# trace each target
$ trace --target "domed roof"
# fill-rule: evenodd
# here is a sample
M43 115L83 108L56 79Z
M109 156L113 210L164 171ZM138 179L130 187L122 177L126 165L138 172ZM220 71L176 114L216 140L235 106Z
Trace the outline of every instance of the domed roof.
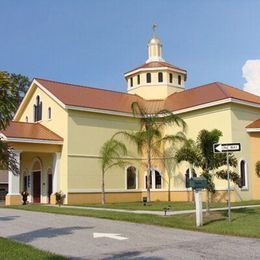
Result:
M154 36L150 39L149 44L157 44L161 45L161 41L160 40L157 36L153 35Z

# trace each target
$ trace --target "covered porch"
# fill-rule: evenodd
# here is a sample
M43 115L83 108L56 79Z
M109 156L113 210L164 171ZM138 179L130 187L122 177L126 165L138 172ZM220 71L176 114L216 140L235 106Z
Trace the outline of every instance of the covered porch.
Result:
M22 204L22 198L21 194L23 191L27 191L29 195L27 200L31 203L56 203L55 194L60 188L59 182L60 176L60 160L62 152L63 143L63 139L45 127L36 122L35 124L16 122L12 122L10 126L6 130L1 133L3 140L6 141L13 150L19 170L20 174L15 175L12 171L8 171L8 193L5 201L6 205L17 205Z

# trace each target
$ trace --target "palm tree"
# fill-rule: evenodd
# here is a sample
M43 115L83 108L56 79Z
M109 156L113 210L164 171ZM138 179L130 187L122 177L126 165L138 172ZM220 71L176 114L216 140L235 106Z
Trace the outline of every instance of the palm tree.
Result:
M185 131L186 127L186 123L181 118L169 111L164 109L152 113L146 108L142 106L138 102L134 102L132 105L132 110L134 117L139 118L141 126L139 131L135 132L120 131L116 134L122 134L128 138L131 142L136 143L139 154L143 154L146 158L147 176L147 201L150 202L151 200L151 196L150 192L151 186L150 179L151 181L152 165L152 160L156 157L161 157L162 153L161 151L166 143L171 143L183 141L186 138L182 131ZM166 127L171 125L175 125L181 128L181 131L174 135L164 135L164 131Z
M177 162L186 161L195 166L201 169L201 175L207 179L208 183L206 190L207 197L206 202L206 212L209 213L209 192L215 193L215 185L213 181L213 177L215 174L218 178L227 179L227 170L219 170L217 169L226 164L226 158L225 154L215 154L213 151L213 144L218 143L222 133L220 130L216 129L211 130L211 131L203 129L198 134L196 142L190 139L186 142L184 146L176 153L176 158ZM235 184L239 184L239 178L237 173L230 171L230 177ZM237 161L232 153L229 157L230 159L230 166L235 167L237 166Z
M112 138L105 142L101 148L100 153L102 172L102 204L103 206L106 202L105 193L105 173L110 169L113 167L117 166L122 167L124 166L126 162L122 158L122 156L126 156L127 152L126 146L124 144L117 140L113 138Z

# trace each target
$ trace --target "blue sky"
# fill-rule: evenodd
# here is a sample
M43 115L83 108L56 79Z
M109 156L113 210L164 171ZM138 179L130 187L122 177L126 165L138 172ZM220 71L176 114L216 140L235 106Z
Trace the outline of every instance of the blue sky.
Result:
M105 0L101 1L75 0L46 0L30 1L10 0L6 1L0 0L0 70L24 74L30 77L38 77L121 91L126 91L126 86L123 73L144 63L147 58L147 43L151 35L151 27L154 22L158 25L158 35L163 43L163 57L168 62L186 69L188 73L187 87L193 87L215 81L220 81L242 88L246 80L242 77L242 68L246 61L259 59L260 43L260 1L256 0L188 0L184 1L164 0Z

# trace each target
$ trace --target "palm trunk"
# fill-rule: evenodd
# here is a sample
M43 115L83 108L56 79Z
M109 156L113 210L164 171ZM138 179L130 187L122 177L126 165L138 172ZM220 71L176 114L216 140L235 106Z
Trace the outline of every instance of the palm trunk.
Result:
M104 178L105 172L103 168L102 171L102 205L105 205L106 201L105 196L105 182Z
M168 200L170 203L171 199L171 193L170 189L171 185L170 179L169 177L168 184Z
M150 149L148 149L148 165L147 180L147 202L150 202L151 200L150 184L151 176L151 158Z

